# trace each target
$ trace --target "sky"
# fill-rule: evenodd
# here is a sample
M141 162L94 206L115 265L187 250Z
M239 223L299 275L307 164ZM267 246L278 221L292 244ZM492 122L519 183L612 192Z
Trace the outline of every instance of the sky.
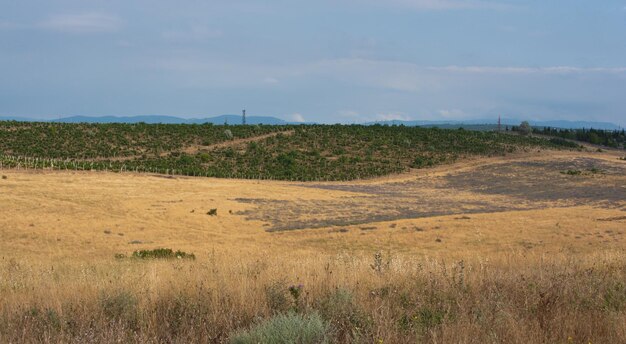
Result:
M239 113L245 107L249 116L274 116L288 120L330 123L353 123L381 120L459 120L502 117L535 120L571 120L606 121L626 126L626 0L529 0L525 1L467 0L203 0L0 0L0 116L47 118L76 115L97 116L168 115L193 118Z

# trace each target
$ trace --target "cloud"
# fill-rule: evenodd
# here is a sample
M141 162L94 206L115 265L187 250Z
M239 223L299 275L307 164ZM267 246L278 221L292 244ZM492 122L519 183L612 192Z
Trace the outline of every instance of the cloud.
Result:
M465 94L474 90L465 88L470 82L497 83L506 82L502 78L515 77L523 77L524 82L538 82L534 78L566 75L591 77L614 76L621 78L626 77L626 67L599 67L587 68L568 66L526 67L506 66L424 66L412 63L399 61L356 59L333 59L287 64L273 64L249 63L181 55L155 59L151 62L143 62L139 67L170 73L180 84L190 87L255 87L262 88L279 83L287 87L309 83L321 82L354 87L354 92L369 90L384 91L381 95L430 95L454 89ZM437 111L438 109L457 106L453 103L429 110ZM378 109L384 113L388 110Z
M514 7L511 5L496 1L478 0L389 0L381 2L370 0L366 0L367 3L381 4L385 4L380 6L392 6L406 8L416 10L455 10L478 9L488 9L495 10L508 9Z
M275 84L279 83L279 80L275 78L271 77L265 77L263 81L268 84Z
M305 120L302 114L298 113L295 113L290 116L290 117L292 121L299 122L305 122Z
M340 110L342 111L338 111L337 115L344 118L350 118L355 119L360 117L358 112L353 110Z
M459 109L446 109L442 110L439 110L437 113L439 116L445 119L456 119L464 117L466 115L465 112Z
M121 19L116 16L104 13L94 12L86 12L88 13L72 14L60 14L52 15L39 24L41 28L61 32L78 34L91 33L102 33L115 32L121 29L122 25Z
M133 47L134 45L133 43L127 40L118 40L116 43L116 45L122 48L126 48Z
M376 119L382 121L387 121L398 120L407 121L412 119L406 114L402 112L391 112L389 113L380 113L376 115Z
M8 21L0 20L0 30L7 30L16 28L17 26L16 24Z
M205 26L199 25L192 25L190 28L182 30L170 30L166 31L161 34L162 38L169 41L174 41L178 42L183 41L200 41L222 37L224 33L220 30L211 29Z
M620 67L608 68L604 67L588 68L565 66L541 67L504 67L482 66L446 66L444 67L428 67L429 70L436 71L456 72L461 73L492 74L569 74L592 73L596 73L619 74L626 73L626 67Z

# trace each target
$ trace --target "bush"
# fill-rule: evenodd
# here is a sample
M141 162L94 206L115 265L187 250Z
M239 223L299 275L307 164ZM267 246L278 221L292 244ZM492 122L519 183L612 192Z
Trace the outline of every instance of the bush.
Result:
M265 291L266 295L267 302L269 309L276 313L288 310L290 307L291 303L286 294L285 283L281 282L275 282L267 287Z
M134 325L137 320L137 301L133 294L126 291L114 291L104 294L102 294L100 298L100 303L104 316L109 319L115 321L122 321Z
M231 131L232 130L226 129L224 132L225 137L229 140L232 140L234 136L233 135Z
M561 171L562 174L573 175L581 175L582 173L582 171L578 170L574 170L568 169L570 170Z
M338 341L345 342L352 342L367 337L371 324L371 322L365 311L363 311L355 300L351 291L347 289L338 288L321 301L319 305L322 316L329 321L334 335Z
M574 142L569 141L565 139L557 137L558 138L552 138L548 141L551 141L549 142L557 146L561 146L569 148L578 148L582 147L578 144Z
M330 343L330 339L328 334L329 326L317 313L306 315L292 313L277 315L263 322L258 323L254 325L249 329L236 333L230 337L230 342L234 344L281 343L290 344L326 343Z
M163 248L157 248L159 249L147 250L142 250L133 252L132 257L139 259L172 259L176 258L181 259L195 259L195 255L192 253L187 253L179 250L175 252L171 249Z
M523 121L520 125L518 129L519 133L523 135L530 135L532 132L532 128L529 123L528 121Z

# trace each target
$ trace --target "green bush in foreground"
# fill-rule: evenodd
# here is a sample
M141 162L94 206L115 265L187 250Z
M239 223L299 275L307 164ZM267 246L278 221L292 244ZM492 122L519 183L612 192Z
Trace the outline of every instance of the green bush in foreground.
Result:
M305 315L289 312L291 313L277 315L265 321L253 325L250 329L235 333L230 339L231 344L283 343L288 344L330 343L329 333L329 325L316 313Z
M133 252L132 258L145 259L175 259L173 258L182 259L195 259L195 255L192 253L188 253L178 250L175 253L172 249L162 248L150 250L142 250Z

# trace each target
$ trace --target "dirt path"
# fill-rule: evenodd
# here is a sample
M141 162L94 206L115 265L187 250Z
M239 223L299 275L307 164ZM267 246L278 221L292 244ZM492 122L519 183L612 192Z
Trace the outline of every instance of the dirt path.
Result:
M196 154L202 151L209 151L229 147L236 147L248 143L261 141L271 137L277 136L280 134L289 136L296 132L293 130L289 130L287 131L275 132L252 137L246 138L236 138L232 140L217 143L206 146L204 145L190 145L176 151L188 154ZM140 158L142 158L142 155L131 155L133 156L111 157L106 158L102 157L87 159L75 159L72 161L83 162L110 161L128 161ZM173 151L167 151L159 154L158 157L166 157ZM151 157L154 155L146 155Z
M271 133L252 137L235 139L214 144L206 146L196 145L190 146L183 148L182 152L189 154L195 154L203 150L213 150L223 148L240 146L241 145L252 142L256 142L264 140L268 138L277 136L280 134L288 136L293 134L295 130L287 130L289 131L277 132ZM161 156L167 155L167 153L162 153Z

